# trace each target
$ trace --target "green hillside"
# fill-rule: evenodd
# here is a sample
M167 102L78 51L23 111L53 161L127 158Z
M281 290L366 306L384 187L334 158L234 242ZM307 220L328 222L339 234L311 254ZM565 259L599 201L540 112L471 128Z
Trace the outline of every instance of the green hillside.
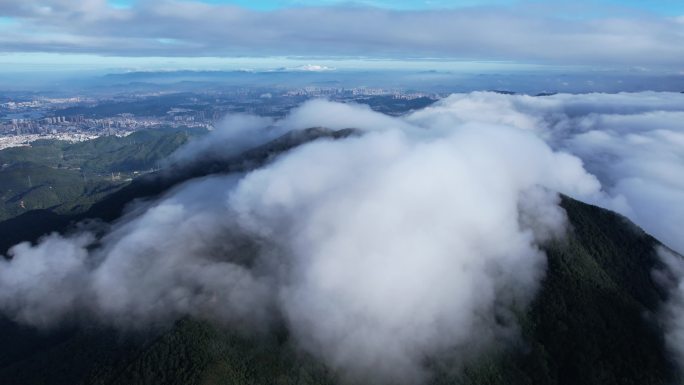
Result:
M90 205L126 185L131 179L158 167L159 162L165 158L188 140L191 135L200 135L201 131L172 130L141 130L125 137L107 136L84 142L73 143L51 140L36 141L29 147L16 147L0 151L0 220L7 219L31 210L42 209L52 210L58 213L77 213L86 210Z
M9 218L31 210L42 209L50 209L60 213L65 213L82 210L99 199L123 186L127 182L119 180L113 180L103 177L95 177L85 178L77 171L66 169L54 168L39 164L27 162L9 164L0 171L0 199L2 203L0 207L0 218Z

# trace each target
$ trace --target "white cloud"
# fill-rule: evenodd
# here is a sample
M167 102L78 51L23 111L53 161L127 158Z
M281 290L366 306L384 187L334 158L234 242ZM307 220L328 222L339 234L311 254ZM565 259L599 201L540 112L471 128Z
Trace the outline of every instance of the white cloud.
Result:
M286 130L274 126L274 119L245 114L229 114L216 124L212 134L191 142L177 150L169 159L169 163L186 163L196 161L201 158L210 159L227 159L244 151L262 144L283 134Z
M589 198L590 202L618 211L679 252L684 252L684 240L679 230L684 224L684 178L679 176L684 174L684 127L681 123L684 118L684 94L651 92L614 94L586 94L576 95L564 94L542 97L475 92L471 94L454 95L407 117L409 121L420 125L449 127L465 121L504 124L530 131L543 138L555 149L568 152L582 159L587 169L598 177L609 196Z
M478 124L458 127L441 137L414 137L409 133L389 128L342 141L314 143L292 152L270 167L248 174L231 194L228 203L238 212L238 223L260 239L272 240L282 251L274 256L273 264L287 260L279 299L298 343L344 374L356 377L375 376L390 382L416 382L424 376L421 359L454 348L463 358L494 339L509 337L516 331L510 307L523 306L532 298L546 262L535 241L562 232L565 218L556 194L543 190L596 193L599 182L583 171L579 161L563 153L554 153L533 135L510 128ZM495 313L507 319L508 325L495 322ZM524 151L528 157L517 156L517 151Z
M389 129L393 128L410 129L410 125L403 121L372 111L367 105L361 105L337 103L321 99L316 99L303 103L300 107L295 109L284 119L277 124L288 130L315 127L324 127L336 130L348 128L354 128L368 131Z
M307 65L304 65L292 68L292 70L298 71L311 72L321 72L332 71L336 69L334 68L322 65L309 64L305 64Z
M660 258L668 269L658 270L654 272L654 276L664 287L668 289L668 297L663 307L663 321L665 329L664 335L667 346L674 355L674 361L682 368L684 368L684 260L681 255L677 255L670 250L660 247L657 251Z

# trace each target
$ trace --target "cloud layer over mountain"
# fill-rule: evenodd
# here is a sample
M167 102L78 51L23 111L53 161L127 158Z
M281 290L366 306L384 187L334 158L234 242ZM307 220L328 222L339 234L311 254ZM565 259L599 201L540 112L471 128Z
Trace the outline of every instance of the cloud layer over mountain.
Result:
M501 125L469 124L425 131L402 120L375 113L365 107L313 101L276 124L289 128L317 122L367 128L366 135L334 141L324 139L295 149L268 166L240 176L221 176L191 181L159 200L136 210L110 230L95 250L88 249L93 239L88 233L67 237L51 235L36 246L21 244L10 252L14 259L0 265L0 307L17 320L41 327L85 315L124 327L149 325L189 314L238 327L263 328L282 317L300 347L318 356L334 368L351 377L377 376L378 380L415 382L423 378L422 359L443 351L468 346L468 351L491 340L514 338L516 327L511 311L525 306L533 295L544 270L545 260L538 243L563 233L565 220L555 190L584 197L598 193L599 183L582 169L579 159L553 151L532 133ZM229 121L233 126L241 124L252 127L261 120L241 118ZM50 254L57 247L63 255Z
M189 161L207 153L218 154L256 145L278 133L309 126L358 127L364 134L343 139L321 139L284 153L268 165L240 175L220 175L189 181L160 199L139 206L113 225L97 243L92 232L48 236L37 245L21 244L11 250L12 261L0 261L0 310L19 322L48 327L64 321L85 318L125 328L155 325L189 314L255 333L284 321L297 346L313 354L344 376L378 381L414 383L426 378L425 359L446 352L464 363L474 352L517 338L514 311L525 307L534 296L545 269L543 243L566 232L565 213L559 206L558 192L621 212L680 252L684 247L676 231L682 227L682 154L684 95L667 93L566 95L538 97L477 93L451 96L434 105L399 118L382 115L366 107L317 100L308 102L281 121L243 116L230 117L212 137L189 145L177 159ZM248 141L234 142L234 138L252 134Z

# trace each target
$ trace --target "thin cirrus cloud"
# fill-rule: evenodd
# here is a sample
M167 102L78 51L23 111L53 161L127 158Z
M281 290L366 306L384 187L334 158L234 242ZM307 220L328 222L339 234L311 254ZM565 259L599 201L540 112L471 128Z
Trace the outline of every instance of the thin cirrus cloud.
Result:
M0 2L0 14L12 22L1 25L0 50L6 53L27 52L86 53L111 56L216 56L221 57L295 55L338 57L403 58L446 58L456 60L489 60L555 64L617 66L645 66L681 70L684 65L684 25L676 7L644 9L634 6L613 7L606 1L586 3L574 7L523 2L514 4L471 2L460 8L398 9L373 3L333 3L328 6L313 6L308 3L286 2L276 9L263 2L266 11L255 6L245 7L233 3L166 0L113 3L102 0L75 2L60 0Z

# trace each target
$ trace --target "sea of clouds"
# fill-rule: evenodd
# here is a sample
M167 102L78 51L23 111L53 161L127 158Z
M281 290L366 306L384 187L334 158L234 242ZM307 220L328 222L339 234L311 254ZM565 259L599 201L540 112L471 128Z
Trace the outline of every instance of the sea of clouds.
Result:
M317 100L307 102L280 120L241 115L231 116L209 136L188 145L173 156L176 162L189 162L205 156L233 155L289 131L308 127L357 128L361 133L342 139L320 139L286 152L268 164L246 173L205 177L187 181L155 201L142 205L111 225L101 240L88 230L69 235L49 235L37 244L22 243L9 251L10 260L0 260L0 310L18 322L45 328L83 317L124 328L163 324L188 314L249 332L265 331L277 323L285 323L297 345L349 378L372 378L377 381L416 383L426 378L425 359L447 351L464 360L495 343L515 339L517 331L514 312L525 307L534 296L545 271L544 242L563 236L567 228L558 193L620 212L680 254L684 249L684 124L684 94L669 93L558 95L540 97L486 93L451 95L429 107L398 117L388 117L365 106ZM684 317L671 316L669 324L675 350L684 326ZM684 314L674 304L669 314Z

